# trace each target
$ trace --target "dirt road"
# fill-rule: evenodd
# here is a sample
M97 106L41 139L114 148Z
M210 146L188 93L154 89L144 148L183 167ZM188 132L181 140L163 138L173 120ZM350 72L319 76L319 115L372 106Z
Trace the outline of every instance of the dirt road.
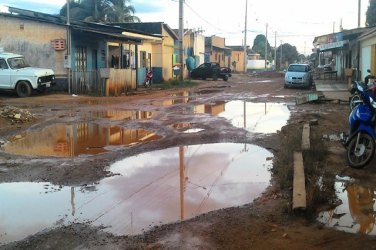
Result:
M228 208L213 211L173 224L151 224L144 233L131 236L111 234L107 229L108 225L96 225L94 220L67 224L60 223L44 228L24 239L9 240L9 230L6 223L0 223L0 249L150 249L313 249L375 249L375 237L362 233L347 233L324 226L315 220L318 212L336 203L328 197L333 194L335 176L345 176L371 184L376 172L369 166L366 173L352 170L346 166L343 150L333 136L347 130L346 120L348 113L347 104L327 101L296 106L294 97L315 90L293 89L284 89L281 75L245 76L236 74L228 81L205 81L190 89L161 90L156 87L149 89L140 89L131 95L106 98L57 94L35 95L29 98L17 98L6 93L0 95L0 107L3 114L0 118L0 180L1 184L21 184L25 186L9 187L9 193L15 189L32 188L34 184L41 183L48 194L61 193L66 189L70 196L72 217L76 216L75 212L74 199L82 193L90 193L101 187L99 183L115 177L109 166L117 162L134 157L140 158L144 153L184 146L209 145L216 143L233 143L258 146L269 151L273 156L262 155L264 165L273 158L271 185L252 200ZM312 140L325 148L325 158L312 158L311 162L316 170L315 177L323 182L330 176L331 189L328 196L309 195L309 211L295 214L291 209L291 179L281 184L282 168L284 161L284 149L291 147L292 138L300 134L302 123L317 120L319 124L312 127ZM288 125L271 132L259 132L258 128L266 129L266 123L249 125L248 121L238 121L239 125L220 115L229 102L234 106L230 113L237 113L237 107L258 104L265 105L265 113L269 104L288 110ZM74 142L58 137L62 130L64 134L79 134L91 143ZM119 134L129 136L133 139L117 141L113 138ZM285 113L278 113L277 118L269 124L280 123ZM20 208L21 212L39 207L31 204ZM51 204L51 210L57 209L60 203ZM55 139L53 144L43 136ZM147 161L156 156L145 155ZM21 222L19 231L26 230ZM292 175L286 174L286 179L290 179ZM8 107L17 107L13 112ZM91 134L98 135L90 139ZM316 182L311 179L306 182Z

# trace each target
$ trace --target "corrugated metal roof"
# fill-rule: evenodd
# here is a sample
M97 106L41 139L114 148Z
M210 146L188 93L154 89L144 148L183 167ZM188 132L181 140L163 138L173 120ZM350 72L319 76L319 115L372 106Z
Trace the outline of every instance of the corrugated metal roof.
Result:
M108 38L116 39L123 42L133 42L139 44L143 41L140 39L130 37L120 34L115 33L111 33L95 29L89 29L85 27L75 26L71 26L72 30L76 30L77 31L91 33L104 36Z

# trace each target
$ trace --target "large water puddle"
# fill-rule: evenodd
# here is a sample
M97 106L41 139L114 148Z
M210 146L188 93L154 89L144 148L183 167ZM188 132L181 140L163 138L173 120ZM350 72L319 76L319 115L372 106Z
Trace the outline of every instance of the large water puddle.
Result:
M333 210L322 212L319 215L318 220L328 227L332 227L338 230L354 233L359 233L363 234L376 235L375 222L376 215L375 196L376 187L368 187L366 186L348 179L336 180L335 185L336 193L342 204L338 206Z
M223 117L231 121L232 125L237 127L246 129L250 132L257 133L263 133L267 134L276 132L286 125L288 120L290 117L290 111L288 108L287 104L281 103L258 103L242 101L233 101L223 104L223 110L219 111L219 107L217 107L216 113L218 113L218 116Z
M109 171L120 174L103 180L96 185L81 187L64 187L54 186L48 183L14 183L0 184L0 196L2 200L0 204L0 242L5 243L21 239L44 229L76 222L87 222L97 226L104 225L107 231L119 235L137 234L153 226L187 219L206 212L223 208L245 204L251 202L262 193L269 184L270 174L269 169L272 165L272 154L268 151L255 145L227 143L176 147L158 151L142 154L119 161L110 166Z
M78 123L76 124L56 124L40 130L20 134L10 138L9 142L4 147L5 152L19 155L40 156L69 157L74 157L82 155L93 155L107 152L110 146L128 146L161 138L153 132L142 129L130 129L114 126L106 126L93 123Z

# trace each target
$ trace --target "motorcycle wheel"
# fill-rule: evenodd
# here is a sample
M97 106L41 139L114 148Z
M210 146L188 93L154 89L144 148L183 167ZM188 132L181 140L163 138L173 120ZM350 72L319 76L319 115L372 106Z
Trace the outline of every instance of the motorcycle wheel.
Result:
M349 103L350 107L350 111L359 104L360 104L362 100L360 96L357 94L356 94L352 96Z
M375 149L375 141L369 134L365 133L361 133L352 137L348 145L347 150L347 156L348 164L353 168L358 168L356 169L362 168L371 161L374 155ZM359 135L359 141L357 145L357 143L358 137Z

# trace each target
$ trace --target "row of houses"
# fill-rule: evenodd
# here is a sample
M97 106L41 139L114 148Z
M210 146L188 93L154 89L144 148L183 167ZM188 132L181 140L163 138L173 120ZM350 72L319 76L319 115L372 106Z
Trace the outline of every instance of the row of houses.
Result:
M244 67L244 53L241 47L226 47L225 38L214 36L205 38L200 30L184 30L184 61L188 63L181 68L179 56L177 32L164 22L142 23L114 23L110 25L72 20L66 20L64 16L53 15L17 8L9 7L7 12L0 13L0 45L5 51L23 54L29 63L35 66L53 68L57 77L57 88L72 93L93 93L101 95L119 95L143 84L148 70L153 70L155 83L171 80L176 77L174 68L179 67L183 70L184 76L188 78L188 70L192 69L205 62L217 62L222 66L231 67L236 71L242 71Z
M368 75L367 70L370 69L374 76L376 73L376 27L366 27L364 28L359 28L348 30L342 30L338 32L315 37L313 43L314 47L314 52L317 53L317 65L331 65L332 70L336 72L340 79L345 80L362 80Z

